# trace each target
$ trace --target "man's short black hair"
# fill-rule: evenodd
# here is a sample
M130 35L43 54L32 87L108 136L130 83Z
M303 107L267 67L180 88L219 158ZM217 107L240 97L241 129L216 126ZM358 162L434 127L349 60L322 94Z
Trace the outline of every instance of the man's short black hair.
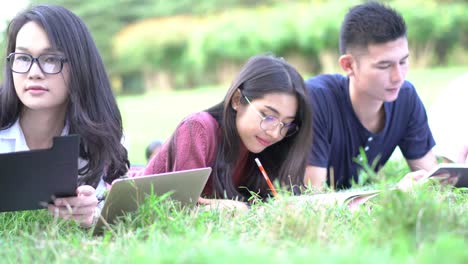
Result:
M406 35L407 31L405 21L399 13L393 9L380 3L374 2L370 2L355 6L349 10L345 17L341 27L340 36L340 53L345 54L354 48L368 49L367 48L369 44L380 44L395 40Z

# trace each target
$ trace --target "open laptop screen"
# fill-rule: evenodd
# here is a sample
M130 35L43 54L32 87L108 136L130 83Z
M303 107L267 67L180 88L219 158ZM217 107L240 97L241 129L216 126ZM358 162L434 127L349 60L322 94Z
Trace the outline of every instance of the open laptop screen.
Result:
M155 194L160 196L171 191L170 199L178 201L185 206L195 205L199 198L212 170L210 167L202 168L144 176L123 179L119 179L113 182L112 186L106 198L105 203L100 216L94 230L94 234L101 232L102 228L105 223L113 223L117 217L129 212L135 211L148 195Z

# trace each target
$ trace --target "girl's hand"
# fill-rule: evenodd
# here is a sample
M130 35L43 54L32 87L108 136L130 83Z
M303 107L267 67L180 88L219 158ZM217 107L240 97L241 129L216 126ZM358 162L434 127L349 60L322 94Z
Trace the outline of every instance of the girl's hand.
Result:
M65 219L72 219L79 223L82 227L88 227L92 226L95 215L98 200L95 193L95 189L91 186L87 185L83 185L78 187L76 191L77 196L71 197L57 198L54 200L52 205L48 205L48 211L56 217L59 217Z

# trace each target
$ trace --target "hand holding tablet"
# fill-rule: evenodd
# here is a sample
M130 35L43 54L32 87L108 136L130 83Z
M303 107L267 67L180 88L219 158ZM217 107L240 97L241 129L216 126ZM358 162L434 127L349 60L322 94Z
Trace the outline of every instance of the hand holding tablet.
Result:
M42 209L56 197L68 197L76 195L78 171L79 143L79 135L69 135L54 138L52 148L36 150L13 152L0 154L0 212L26 210Z
M434 179L443 181L445 183L453 185L455 187L468 187L468 165L464 164L450 163L440 163L439 165L427 174L426 179Z

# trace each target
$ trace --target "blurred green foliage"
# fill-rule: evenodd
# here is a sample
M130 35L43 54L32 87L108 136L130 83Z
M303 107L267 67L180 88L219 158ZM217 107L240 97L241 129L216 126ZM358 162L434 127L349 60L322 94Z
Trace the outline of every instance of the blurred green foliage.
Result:
M31 0L31 5L40 4L55 4L64 6L71 10L83 19L91 31L110 72L114 70L113 64L114 60L112 56L112 36L128 24L147 18L154 17L162 17L180 14L204 14L227 9L237 6L252 6L260 3L269 4L283 1L277 0L225 0L221 1L213 0L178 0L174 1L156 0L52 0Z
M175 1L147 0L31 0L31 4L57 4L65 6L81 17L89 27L101 53L114 85L119 91L139 93L151 87L167 86L171 88L184 88L213 83L226 82L244 61L252 55L269 52L287 58L294 57L293 64L307 74L328 70L326 59L333 65L338 54L338 35L343 16L350 6L362 2L357 0L338 1L312 0L179 0ZM468 1L444 0L388 0L384 1L400 11L408 24L412 63L424 66L459 64L466 63L468 40Z
M164 18L153 18L131 25L117 34L114 41L116 64L123 71L135 71L136 67L148 72L169 71L174 78L171 85L175 87L185 87L219 81L223 71L232 64L240 64L254 54L270 52L279 56L299 55L314 73L322 71L324 63L320 55L325 52L338 53L338 40L339 30L344 14L355 1L342 2L333 1L325 3L306 2L294 3L282 3L272 6L263 6L252 8L239 8L224 12L220 12L201 17L195 15ZM423 2L392 1L392 6L401 12L405 18L409 29L408 35L412 53L412 60L424 66L447 65L457 46L466 47L468 30L467 3L438 4L428 1Z

